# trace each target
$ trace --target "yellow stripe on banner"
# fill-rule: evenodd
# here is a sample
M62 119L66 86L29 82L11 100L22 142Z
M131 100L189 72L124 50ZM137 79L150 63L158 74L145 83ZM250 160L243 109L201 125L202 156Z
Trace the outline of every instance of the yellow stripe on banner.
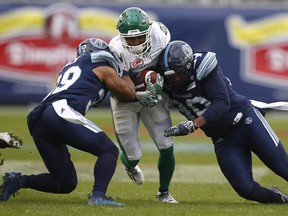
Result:
M21 31L29 29L38 28L43 28L45 20L45 17L43 13L43 10L28 8L30 9L20 10L15 11L17 12L12 12L0 15L0 36L13 32L17 31Z
M117 23L118 15L111 13L111 11L107 12L104 10L94 10L96 9L86 10L84 9L79 11L79 22L80 28L84 31L94 31L99 32L105 34L111 35L113 36L117 34L116 27Z
M270 38L280 36L288 36L288 14L280 14L273 16L267 17L253 21L245 21L241 16L237 15L232 15L228 17L227 21L227 25L230 36L231 41L235 44L251 45L256 44Z

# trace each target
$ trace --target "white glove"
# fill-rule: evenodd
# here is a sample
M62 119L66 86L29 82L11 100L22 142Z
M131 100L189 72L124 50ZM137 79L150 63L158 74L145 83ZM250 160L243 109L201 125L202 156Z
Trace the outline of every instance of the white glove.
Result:
M163 77L159 74L157 72L157 77L155 82L153 83L151 83L151 78L149 75L147 80L146 83L148 89L148 85L151 85L151 88L154 88L156 92L156 94L158 94L162 92L164 81Z
M155 96L146 98L144 98L141 100L138 101L145 107L152 107L158 104L159 101L162 101L162 99L161 95L159 95ZM137 92L136 93L137 95Z
M189 134L194 132L197 128L197 127L193 121L183 121L178 124L179 125L173 126L169 128L164 131L164 135L165 137L174 136L181 136Z
M158 102L162 100L162 97L158 94L161 93L163 86L163 77L159 74L157 74L157 78L155 83L151 83L151 77L149 76L147 77L146 84L146 91L136 91L136 97L143 106L147 107L151 107L155 106Z

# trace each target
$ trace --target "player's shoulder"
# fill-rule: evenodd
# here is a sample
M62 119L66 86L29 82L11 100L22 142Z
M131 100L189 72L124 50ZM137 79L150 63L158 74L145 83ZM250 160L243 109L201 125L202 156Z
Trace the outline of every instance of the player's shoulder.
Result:
M204 79L207 76L213 71L218 64L216 56L216 53L212 52L194 52L194 69L196 70L197 78L200 80Z
M108 63L106 64L110 66L116 71L118 71L119 66L114 56L112 53L103 50L99 50L89 53L80 55L77 60L76 60L79 65L85 65L91 68L98 67L99 65L103 65L103 63Z
M166 45L170 42L171 38L171 36L170 32L166 26L162 23L160 22L152 21L151 34L152 42L154 47L160 46L161 47L166 47Z
M170 35L170 31L169 30L166 26L166 24L165 26L162 22L156 21L152 21L151 23L152 27L152 31L157 31L155 32L167 35Z
M110 50L114 52L120 52L123 48L120 37L119 33L118 35L117 35L110 40L109 45Z

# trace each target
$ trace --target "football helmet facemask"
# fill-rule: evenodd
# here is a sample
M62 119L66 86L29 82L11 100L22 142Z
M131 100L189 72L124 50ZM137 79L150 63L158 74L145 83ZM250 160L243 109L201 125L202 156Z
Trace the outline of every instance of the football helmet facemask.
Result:
M160 72L164 79L164 86L169 89L178 90L185 90L184 86L185 87L189 85L194 78L193 74L193 60L194 60L192 48L184 41L176 40L178 41L171 41L162 52L160 56L159 61Z
M76 51L77 55L77 57L81 55L82 54L90 53L97 50L102 50L110 52L110 50L108 44L104 41L100 39L96 38L90 38L81 42L78 46Z
M130 53L134 55L138 55L141 56L145 54L150 49L151 45L151 22L147 14L141 9L137 7L130 7L125 10L120 16L118 20L117 27L118 32L120 35L121 42L123 47ZM137 37L140 37L138 36L142 36L146 39L141 44L133 45L129 45L129 44L126 39Z

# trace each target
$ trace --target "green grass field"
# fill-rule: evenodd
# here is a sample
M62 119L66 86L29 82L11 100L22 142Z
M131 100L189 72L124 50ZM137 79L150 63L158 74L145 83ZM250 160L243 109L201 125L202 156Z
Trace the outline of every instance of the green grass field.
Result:
M219 170L210 140L200 131L188 136L174 139L175 146L176 168L170 190L171 194L179 201L178 205L159 203L155 197L158 187L158 179L157 164L158 154L145 129L141 126L141 137L143 149L143 156L140 164L145 176L145 183L139 186L132 183L126 174L123 165L119 162L114 176L109 187L107 194L111 196L117 201L125 203L125 207L87 206L87 196L91 191L93 180L92 171L95 160L91 155L71 149L71 154L77 170L79 183L75 191L67 195L48 194L27 189L20 190L20 196L10 198L8 202L0 202L0 216L31 215L45 215L54 216L65 215L69 216L88 215L156 216L161 215L229 216L287 215L287 205L264 205L242 199L235 193ZM0 149L0 159L5 159L4 164L0 169L1 176L7 171L20 171L27 174L47 172L29 134L26 124L26 116L29 111L29 107L0 107L0 131L14 131L24 139L24 145L22 149ZM288 193L287 183L267 169L257 158L253 157L253 170L255 179L265 187L276 185ZM288 132L287 128L288 116L285 112L279 113L267 113L267 118L288 150ZM91 110L87 116L105 131L115 141L111 118L110 110L102 109ZM173 123L178 122L184 118L172 111Z

